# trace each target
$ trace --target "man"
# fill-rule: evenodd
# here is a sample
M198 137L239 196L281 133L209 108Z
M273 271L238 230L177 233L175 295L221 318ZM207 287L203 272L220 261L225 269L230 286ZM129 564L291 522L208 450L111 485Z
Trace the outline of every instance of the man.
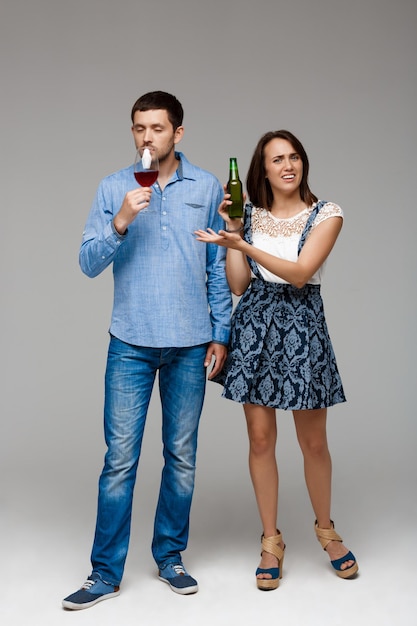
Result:
M80 251L80 265L85 274L93 278L113 263L114 299L105 382L104 426L107 449L103 471L100 477L96 529L91 556L92 573L80 589L63 600L66 609L82 609L118 595L128 549L134 485L149 402L157 371L161 399L164 466L155 518L152 551L161 578L177 593L188 594L198 592L198 582L188 574L182 562L181 553L187 548L191 502L193 493L198 426L204 398L207 366L214 360L209 379L221 370L226 357L232 301L225 275L223 250L215 245L202 246L195 238L194 231L210 227L217 231L224 226L217 209L223 197L221 185L213 175L191 164L175 147L183 136L183 108L173 95L158 91L145 94L134 105L132 111L132 131L136 148L147 147L158 155L160 166L158 180L152 187L139 187L135 181L132 166L110 175L100 183L86 226Z

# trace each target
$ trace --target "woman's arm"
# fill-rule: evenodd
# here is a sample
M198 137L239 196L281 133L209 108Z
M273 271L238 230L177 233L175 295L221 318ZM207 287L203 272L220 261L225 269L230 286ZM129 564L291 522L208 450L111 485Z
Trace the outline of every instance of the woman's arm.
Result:
M229 248L226 257L226 276L230 289L234 295L241 296L249 285L251 278L251 272L247 260L246 255L239 251ZM230 218L228 214L228 208L231 203L230 195L227 191L227 187L225 184L224 189L225 194L223 200L220 204L218 210L226 225L226 230L231 234L228 236L234 235L239 242L243 234L243 226L241 218ZM246 196L244 193L243 200L246 201Z
M329 255L336 241L342 227L343 219L335 216L327 219L315 227L309 235L296 261L294 262L281 259L257 249L253 248L253 252L250 256L258 263L287 282L299 288L303 287L307 283L323 264Z
M221 231L217 234L213 231L197 231L197 240L213 243L229 248L228 253L237 251L241 253L242 257L249 256L260 265L289 283L299 288L304 286L324 263L331 251L341 230L343 221L341 217L337 216L327 219L315 227L310 234L296 262L285 260L258 249L245 241L238 234ZM231 268L231 274L233 274L233 283L243 268L241 264L240 271L237 260ZM250 281L250 272L248 266L246 277ZM240 285L238 281L236 287L243 286L243 279ZM234 289L229 282L234 294ZM230 258L235 259L236 255Z
M233 294L237 296L242 295L249 285L251 278L251 274L248 262L247 261L246 255L239 251L231 248L227 249L226 264L226 275L229 286Z

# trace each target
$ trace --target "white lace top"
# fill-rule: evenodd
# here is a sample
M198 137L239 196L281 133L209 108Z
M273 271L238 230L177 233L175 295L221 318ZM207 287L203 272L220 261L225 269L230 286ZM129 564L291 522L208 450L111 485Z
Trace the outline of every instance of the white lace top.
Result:
M266 209L253 207L251 224L252 228L252 240L255 247L280 258L291 261L296 261L299 240L309 216L316 205L305 209L293 217L284 219L275 217ZM313 223L310 232L322 222L328 218L337 216L343 218L343 212L340 206L328 201L320 210ZM258 264L258 268L263 278L269 282L287 283L287 282ZM308 282L311 284L321 284L325 262Z

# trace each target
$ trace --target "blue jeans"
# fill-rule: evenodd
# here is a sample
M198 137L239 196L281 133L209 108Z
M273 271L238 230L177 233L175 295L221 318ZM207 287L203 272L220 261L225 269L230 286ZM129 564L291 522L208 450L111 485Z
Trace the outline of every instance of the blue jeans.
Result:
M111 336L105 380L104 430L107 449L104 467L100 477L96 529L91 558L93 569L107 582L118 586L122 578L129 543L133 494L147 413L156 374L159 370L159 387L162 411L162 433L164 464L154 525L152 552L158 567L181 560L180 552L187 548L190 511L194 485L198 427L205 393L206 375L204 364L207 345L183 348L146 348L129 345Z

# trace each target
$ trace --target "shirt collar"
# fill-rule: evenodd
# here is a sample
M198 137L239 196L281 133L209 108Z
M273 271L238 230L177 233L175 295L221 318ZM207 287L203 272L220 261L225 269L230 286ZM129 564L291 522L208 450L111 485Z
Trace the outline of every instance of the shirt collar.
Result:
M175 155L178 160L177 175L179 180L183 180L184 178L194 180L197 178L196 173L197 168L188 161L185 156L182 152L175 152Z

